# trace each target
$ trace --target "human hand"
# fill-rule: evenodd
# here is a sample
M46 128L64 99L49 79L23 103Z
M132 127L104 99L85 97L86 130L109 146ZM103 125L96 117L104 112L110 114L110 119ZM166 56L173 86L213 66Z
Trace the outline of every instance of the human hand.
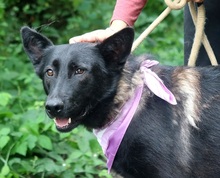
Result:
M101 42L103 41L110 36L126 27L127 27L127 25L124 21L120 20L114 20L109 28L96 30L91 32L86 33L82 35L74 37L72 37L69 41L70 45L71 43L82 42L90 42L94 43L97 42Z
M96 30L91 32L86 33L82 35L71 38L69 41L70 45L71 43L82 42L93 42L91 43L97 42L101 42L105 40L107 38L115 33L115 31L113 29L109 28L105 29Z

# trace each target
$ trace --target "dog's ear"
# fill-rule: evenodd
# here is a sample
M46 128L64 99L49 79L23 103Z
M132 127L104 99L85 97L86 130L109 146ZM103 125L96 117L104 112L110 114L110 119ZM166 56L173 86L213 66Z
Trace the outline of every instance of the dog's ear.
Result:
M44 50L51 46L53 46L53 44L49 39L32 29L28 27L22 27L20 33L21 31L21 36L23 44L24 49L28 56L32 62L35 68L36 69L39 64L40 64L42 55L43 55Z
M108 65L109 65L113 68L118 69L122 69L125 63L127 58L130 53L134 38L134 30L131 28L126 28L122 30L121 30L105 40L101 43L97 45L103 57L107 64Z

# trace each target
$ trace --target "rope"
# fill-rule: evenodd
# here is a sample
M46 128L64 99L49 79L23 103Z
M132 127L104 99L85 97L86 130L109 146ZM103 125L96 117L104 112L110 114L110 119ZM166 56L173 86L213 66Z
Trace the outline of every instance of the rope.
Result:
M188 3L189 8L192 18L193 22L195 26L195 33L194 42L191 51L190 56L188 61L188 65L191 66L195 66L197 57L198 57L198 53L202 43L204 43L203 44L205 48L212 65L218 65L218 63L214 53L210 44L205 33L204 34L205 18L205 9L203 4L200 4L197 9L197 16L194 4L192 1Z
M152 22L149 26L134 42L132 46L131 52L133 52L143 41L163 20L167 17L172 10L178 10L182 8L186 5L187 1L191 1L188 4L190 11L195 27L195 35L188 63L189 66L195 66L201 44L203 43L207 53L212 65L218 65L215 55L213 51L205 33L204 34L205 18L205 9L203 3L197 3L198 6L197 11L197 16L193 1L187 0L173 0L175 1L169 0L164 0L166 4L168 7ZM197 2L203 2L202 0L198 0Z
M175 10L183 8L186 5L187 1L188 0L173 0L175 1L169 0L165 0L165 4L166 3L168 7L157 17L143 33L134 41L131 51L132 52L136 49L149 34L164 20L174 8Z
M187 1L185 0L173 0L175 1L169 0L165 0L165 2L168 7L173 10L177 10L181 9L186 5Z
M195 10L194 5L194 3L190 1L188 4L189 4L189 8L191 13L191 15L194 20L193 19L195 26L195 35L193 44L191 50L190 56L188 60L188 66L195 66L199 51L200 47L201 47L202 41L204 35L205 17L205 11L204 6L202 3L197 9L197 18L196 16L196 12L192 10Z

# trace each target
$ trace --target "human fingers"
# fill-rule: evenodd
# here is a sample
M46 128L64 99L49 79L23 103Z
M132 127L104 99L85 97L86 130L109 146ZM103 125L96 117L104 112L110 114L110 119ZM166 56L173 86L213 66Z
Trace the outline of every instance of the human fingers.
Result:
M98 32L94 31L92 32L86 33L82 35L74 37L69 40L69 43L84 42L95 42L96 40L96 33Z
M69 41L70 45L71 43L82 42L93 42L91 43L97 42L101 42L107 38L108 37L114 34L114 31L110 30L109 29L108 27L107 29L103 30L97 30L87 33L86 33L82 35L71 38Z

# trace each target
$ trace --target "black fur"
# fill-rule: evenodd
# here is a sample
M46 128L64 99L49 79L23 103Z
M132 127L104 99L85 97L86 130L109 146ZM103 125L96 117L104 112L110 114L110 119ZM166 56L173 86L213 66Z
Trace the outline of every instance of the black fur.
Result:
M139 107L125 135L118 151L112 168L121 175L127 178L158 178L199 178L220 177L220 111L219 107L220 101L220 67L214 67L197 68L179 67L171 67L158 65L151 68L151 70L158 74L168 88L174 93L178 104L175 106L169 104L156 96L145 86ZM53 45L50 40L33 30L27 27L22 27L21 32L24 48L35 68L36 72L43 81L45 91L48 96L45 106L48 114L51 118L71 118L72 122L68 127L62 128L58 127L58 130L65 132L73 129L81 124L89 128L104 128L109 124L117 113L120 107L129 99L138 83L141 78L134 78L139 72L140 63L150 57L145 55L138 57L130 56L130 52L133 40L134 33L131 28L127 28L110 37L100 44L81 43L61 45Z

